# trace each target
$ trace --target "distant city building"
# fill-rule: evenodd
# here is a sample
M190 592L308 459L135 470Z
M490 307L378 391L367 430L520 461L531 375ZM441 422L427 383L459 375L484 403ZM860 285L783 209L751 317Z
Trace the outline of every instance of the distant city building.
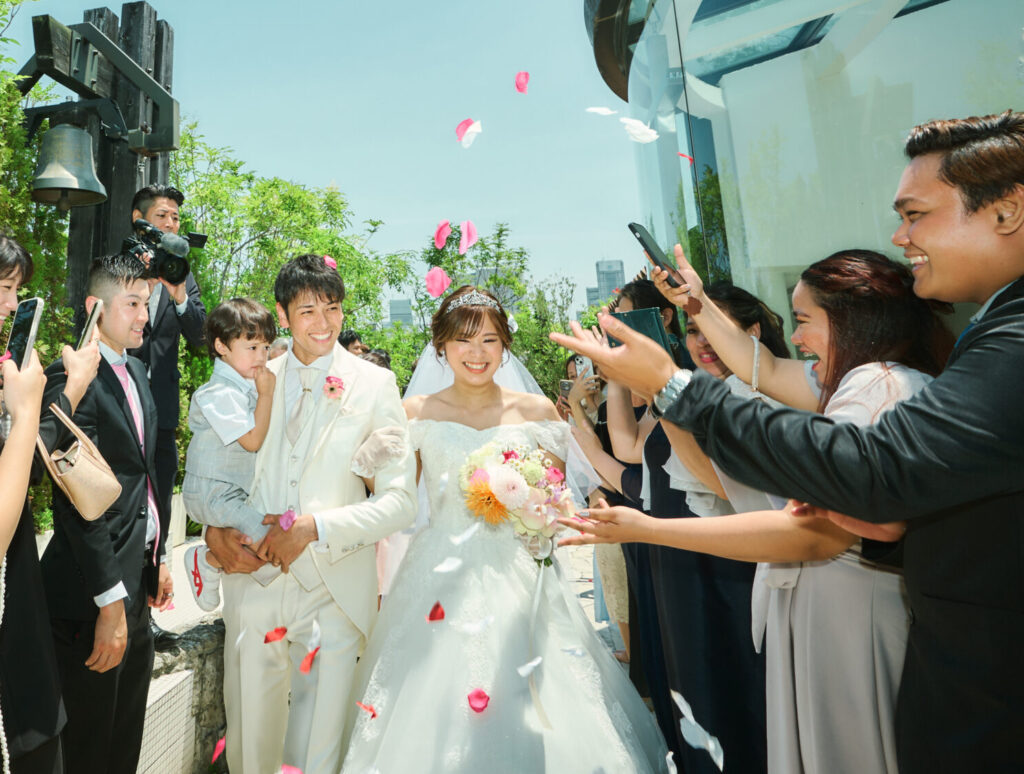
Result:
M413 326L413 320L412 303L410 299L391 299L389 303L389 311L390 321L392 325L400 323L406 326Z
M599 304L603 300L597 287L586 287L586 302L588 307L595 306Z
M624 267L622 260L606 260L596 262L597 286L598 299L603 300L610 298L615 292L625 284ZM588 288L588 304L589 302L589 292Z

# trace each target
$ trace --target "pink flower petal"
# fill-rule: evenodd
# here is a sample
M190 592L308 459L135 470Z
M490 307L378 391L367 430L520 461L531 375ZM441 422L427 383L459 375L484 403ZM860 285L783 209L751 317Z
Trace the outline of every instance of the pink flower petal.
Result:
M282 640L287 634L287 627L276 627L276 628L266 633L264 643L266 644Z
M463 133L463 135L460 141L462 147L469 148L475 140L476 136L482 132L482 123L479 121L473 121L467 129Z
M470 477L470 483L478 484L479 483L488 483L490 479L488 472L483 468L477 468Z
M168 612L175 609L173 602L169 602L164 610Z
M323 258L324 261L327 266L332 269L337 269L337 262L332 257L328 255L324 255Z
M213 754L211 762L212 763L216 761L224 751L226 744L226 737L221 737L216 743Z
M559 483L564 480L565 477L561 470L553 466L546 469L546 476L547 480L552 483Z
M0 364L12 358L12 353L9 351L5 351L4 355L0 356Z
M280 774L302 774L302 771L297 767L286 764L283 764L280 770Z
M481 689L476 689L468 694L467 699L472 710L477 713L482 713L488 706L490 698L486 692Z
M320 648L319 646L314 648L307 653L300 665L299 671L303 674L308 674L311 670L314 660Z
M471 220L467 220L460 224L461 234L458 254L463 254L478 241L477 231L475 226Z
M687 154L680 152L678 152L678 156L682 157L687 159L692 166L694 163L694 158L691 156Z
M296 519L296 512L292 509L287 509L280 517L278 523L282 530L287 531L292 527Z
M443 249L448 237L451 233L450 222L449 220L443 220L438 225L435 231L434 240L435 248L439 250Z
M473 124L474 120L471 118L467 118L460 122L457 126L455 130L458 142L462 142L467 131Z
M445 612L443 607L438 600L432 607L426 618L427 622L434 622L443 620L445 617Z
M440 297L447 289L451 284L451 279L441 267L433 267L427 273L425 279L426 287L428 294L435 298Z
M530 77L529 72L521 71L515 75L515 87L518 93L526 94Z
M377 719L378 714L375 708L371 705L365 704L361 702L357 701L356 704L358 707L366 712L370 715L371 719Z

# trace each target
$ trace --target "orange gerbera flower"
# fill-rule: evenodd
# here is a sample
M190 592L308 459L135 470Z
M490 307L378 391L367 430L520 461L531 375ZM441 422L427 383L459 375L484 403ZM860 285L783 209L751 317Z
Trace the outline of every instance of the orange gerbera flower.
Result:
M467 508L474 514L483 518L488 524L497 525L508 519L508 512L506 508L494 495L486 481L470 483L466 490L465 501Z

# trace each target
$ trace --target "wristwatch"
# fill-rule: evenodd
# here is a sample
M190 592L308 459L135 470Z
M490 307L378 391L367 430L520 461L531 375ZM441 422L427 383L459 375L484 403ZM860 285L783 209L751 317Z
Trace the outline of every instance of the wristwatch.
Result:
M677 370L665 385L654 397L650 409L653 416L660 419L665 411L673 405L689 383L693 372L686 369Z

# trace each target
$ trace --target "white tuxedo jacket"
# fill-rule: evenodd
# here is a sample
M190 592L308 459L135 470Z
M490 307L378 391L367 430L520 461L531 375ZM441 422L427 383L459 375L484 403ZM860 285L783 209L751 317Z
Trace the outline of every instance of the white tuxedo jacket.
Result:
M387 427L408 428L393 372L359 359L336 343L329 375L338 377L344 384L340 399L321 396L305 432L312 433L305 459L295 458L285 432L293 406L285 405L285 368L289 357L282 356L267 363L277 378L268 433L257 456L251 504L265 513L279 512L279 502L268 502L268 493L284 491L280 477L285 477L284 486L297 487L300 513L318 513L322 529L318 543L308 545L289 569L307 591L322 582L344 612L365 636L370 633L377 611L377 583L374 542L412 524L416 510L414 453L407 445L404 454L386 461L374 474L375 494L367 499L363 480L350 470L353 455L372 432ZM267 476L277 477L272 486L261 482Z

